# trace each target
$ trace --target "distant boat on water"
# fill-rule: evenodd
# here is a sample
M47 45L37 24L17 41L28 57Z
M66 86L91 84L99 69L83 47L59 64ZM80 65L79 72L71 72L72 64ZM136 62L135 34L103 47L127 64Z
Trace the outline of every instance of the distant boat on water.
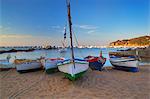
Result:
M66 27L64 27L64 40L62 42L63 47L58 50L60 53L65 53L67 50L65 43L66 41Z
M67 48L62 48L58 50L60 53L65 53L67 50Z

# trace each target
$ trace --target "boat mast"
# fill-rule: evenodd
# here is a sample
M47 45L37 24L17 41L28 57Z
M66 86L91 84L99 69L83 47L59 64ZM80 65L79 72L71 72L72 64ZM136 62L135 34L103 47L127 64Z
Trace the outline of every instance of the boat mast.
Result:
M75 68L74 55L73 46L72 33L72 26L71 17L70 4L70 0L67 0L67 4L68 12L68 21L69 25L70 37L71 44L69 45L71 45L71 49L72 59L73 65L74 63L74 68Z

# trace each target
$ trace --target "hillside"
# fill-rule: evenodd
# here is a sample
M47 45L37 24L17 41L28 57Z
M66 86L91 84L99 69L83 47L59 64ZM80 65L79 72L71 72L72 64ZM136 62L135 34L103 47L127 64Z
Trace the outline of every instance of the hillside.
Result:
M150 36L143 36L139 37L130 39L118 40L114 42L112 42L108 45L112 47L117 46L130 46L128 47L133 46L150 46Z

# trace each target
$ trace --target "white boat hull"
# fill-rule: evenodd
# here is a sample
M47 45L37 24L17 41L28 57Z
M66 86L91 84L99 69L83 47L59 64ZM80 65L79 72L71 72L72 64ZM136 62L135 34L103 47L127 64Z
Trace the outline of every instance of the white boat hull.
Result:
M133 67L138 67L138 61L136 60L114 60L110 59L110 62L114 65L120 66Z
M59 60L55 59L57 60L45 59L47 60L44 59L42 60L41 61L41 62L45 69L57 68L57 66L58 68L57 63L63 61L63 59Z
M110 58L110 63L116 68L124 70L128 70L132 72L136 72L139 71L138 68L138 64L139 64L138 60L131 58Z
M3 71L8 70L14 68L15 68L12 64L11 66L12 62L11 64L8 60L0 60L0 71Z
M48 59L42 59L41 62L44 67L46 71L46 73L49 73L47 74L52 73L58 70L55 70L58 68L57 63L63 61L65 59L61 58L50 58Z
M46 70L49 69L53 68L57 68L57 61L53 61L49 62L51 61L46 61L44 67Z
M10 65L11 63L7 60L0 60L0 65Z
M74 75L87 70L89 68L88 63L82 63L84 64L76 62L75 63L75 68L73 63L62 64L64 65L58 66L59 71L66 73L67 73L73 76Z
M23 62L25 63L17 64L16 66L16 70L19 72L25 72L33 70L41 69L42 67L41 63L39 62Z

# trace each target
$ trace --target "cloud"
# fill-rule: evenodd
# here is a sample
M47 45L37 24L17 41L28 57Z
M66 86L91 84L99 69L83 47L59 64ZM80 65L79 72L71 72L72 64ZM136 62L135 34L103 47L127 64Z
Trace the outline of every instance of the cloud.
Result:
M61 27L57 25L55 26L51 26L51 28L56 29L60 29Z
M81 29L85 32L83 33L92 34L94 34L97 30L98 32L98 27L93 25L81 25L75 24L74 27Z
M7 38L5 39L14 38L31 38L33 36L31 35L19 34L0 34L0 38Z
M97 26L89 25L73 25L76 27L82 29L90 30L93 29L97 29L98 27Z
M0 30L2 31L6 31L11 29L11 27L5 27L1 25L0 26Z
M90 30L86 33L91 34L95 32L95 30Z

